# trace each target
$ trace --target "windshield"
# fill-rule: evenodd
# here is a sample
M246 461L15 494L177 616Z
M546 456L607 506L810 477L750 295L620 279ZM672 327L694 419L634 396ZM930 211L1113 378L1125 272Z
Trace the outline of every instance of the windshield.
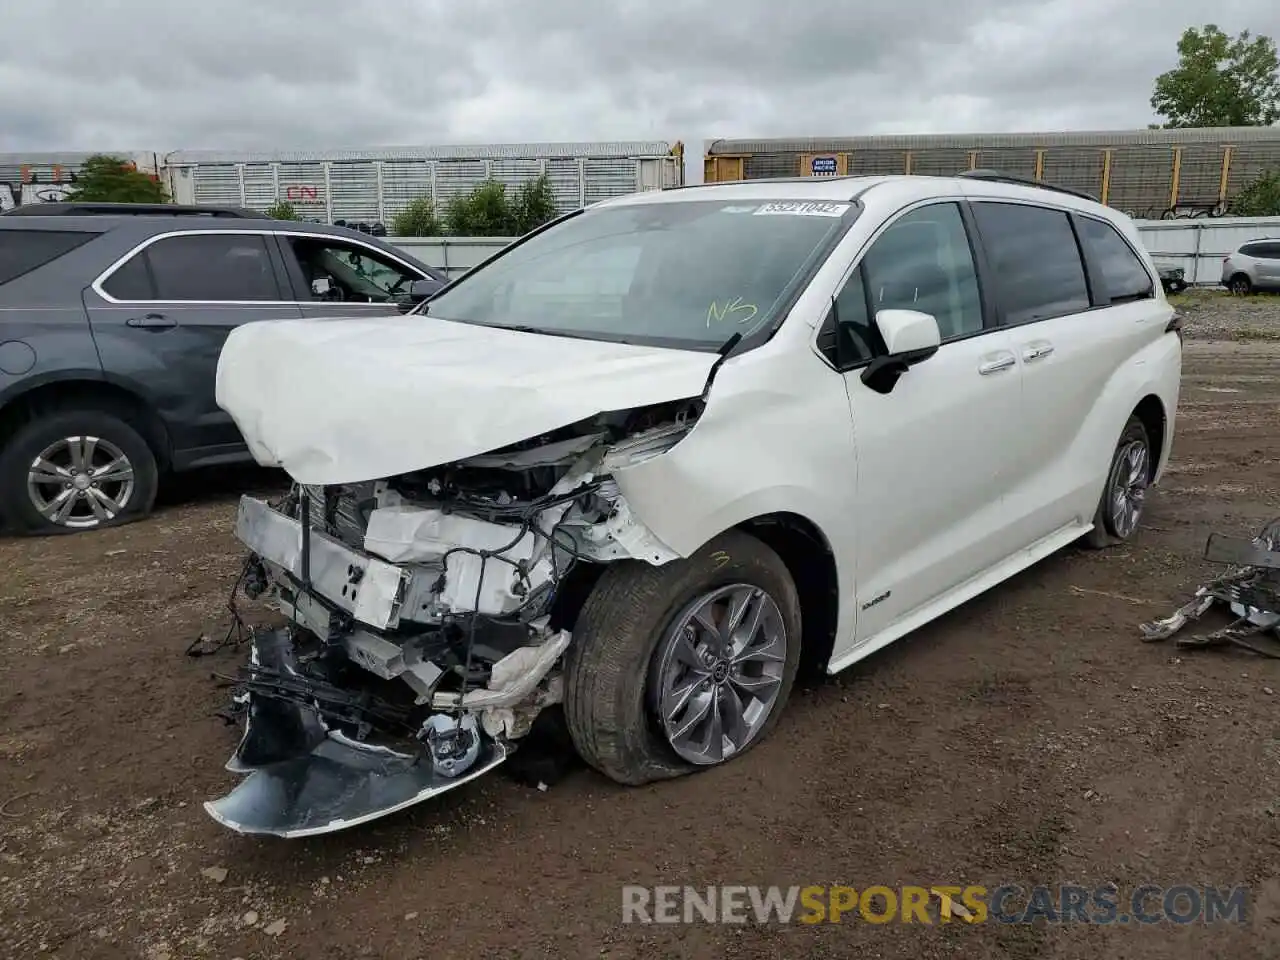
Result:
M777 200L665 202L607 207L587 211L528 239L488 265L468 274L428 303L430 317L569 336L692 349L716 349L736 332L746 336L771 324L796 287L826 255L857 213L852 203Z

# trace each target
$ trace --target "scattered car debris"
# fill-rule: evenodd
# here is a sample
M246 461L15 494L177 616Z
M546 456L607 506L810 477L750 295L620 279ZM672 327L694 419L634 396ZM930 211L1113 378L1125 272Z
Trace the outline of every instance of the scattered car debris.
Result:
M1211 561L1230 565L1224 573L1200 587L1191 599L1168 617L1142 624L1140 628L1145 642L1159 642L1174 636L1188 624L1197 621L1217 604L1226 605L1236 617L1228 626L1211 632L1178 639L1177 647L1194 648L1234 645L1269 658L1280 659L1280 517L1268 522L1253 539L1211 534L1206 545L1205 558Z

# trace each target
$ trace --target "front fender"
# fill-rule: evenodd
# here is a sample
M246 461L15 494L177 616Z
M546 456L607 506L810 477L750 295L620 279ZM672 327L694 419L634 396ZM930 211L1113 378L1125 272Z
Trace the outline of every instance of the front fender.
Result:
M760 516L782 512L798 514L814 524L830 544L835 560L841 600L854 595L854 505L856 461L852 427L843 378L811 354L760 349L730 361L718 372L702 415L688 435L668 452L617 471L614 476L635 517L674 552L687 557L718 534ZM840 603L839 637L853 630L852 604Z

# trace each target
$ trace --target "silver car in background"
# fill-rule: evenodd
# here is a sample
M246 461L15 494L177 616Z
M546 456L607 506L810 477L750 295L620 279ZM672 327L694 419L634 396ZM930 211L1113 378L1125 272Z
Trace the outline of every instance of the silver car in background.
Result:
M1242 295L1261 290L1280 290L1280 238L1263 238L1246 242L1224 259L1221 284L1233 293Z

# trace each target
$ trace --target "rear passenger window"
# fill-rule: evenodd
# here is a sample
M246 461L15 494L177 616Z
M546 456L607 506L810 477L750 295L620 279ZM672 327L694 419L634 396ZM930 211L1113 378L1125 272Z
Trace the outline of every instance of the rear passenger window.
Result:
M104 290L118 299L144 299L164 301L240 302L277 301L282 299L264 236L222 233L169 237L151 244L113 274L104 285Z
M68 231L8 230L0 233L0 285L9 282L58 258L100 235L92 232Z
M1088 309L1091 305L1084 269L1076 239L1066 212L1028 205L987 202L977 202L973 207L1006 322L1013 324L1055 317Z
M1105 287L1105 294L1113 304L1149 298L1154 296L1154 284L1143 263L1113 226L1102 221L1081 216L1077 221L1080 225L1082 238L1100 267Z

